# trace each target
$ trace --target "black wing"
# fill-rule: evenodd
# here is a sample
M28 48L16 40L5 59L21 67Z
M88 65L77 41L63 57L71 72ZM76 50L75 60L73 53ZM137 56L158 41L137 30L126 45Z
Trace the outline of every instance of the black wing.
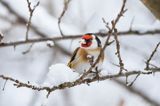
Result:
M101 47L102 46L101 43L100 39L96 36L95 36L97 43L98 47Z
M78 51L80 47L76 48L78 49L74 49L76 50L74 51L72 56L69 62L68 61L68 66L71 67L71 63L75 58Z

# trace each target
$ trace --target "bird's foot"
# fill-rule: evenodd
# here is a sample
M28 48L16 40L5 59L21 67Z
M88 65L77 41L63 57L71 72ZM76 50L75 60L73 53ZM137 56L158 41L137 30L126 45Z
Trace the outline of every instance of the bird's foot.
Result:
M94 72L93 70L91 73L94 73L95 77L93 78L96 78L99 82L100 78L100 72L102 71L98 70L98 67L96 67Z
M87 58L91 66L92 65L93 65L94 60L94 56L90 55L87 55Z

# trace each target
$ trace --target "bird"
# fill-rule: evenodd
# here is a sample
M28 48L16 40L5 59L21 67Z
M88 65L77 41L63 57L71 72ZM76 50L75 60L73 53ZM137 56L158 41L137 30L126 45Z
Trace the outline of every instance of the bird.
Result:
M76 72L80 73L78 74L82 74L86 71L88 71L91 66L95 61L98 57L102 49L102 45L100 40L96 35L89 33L82 35L81 40L80 38L79 45L80 43L79 47L77 47L73 53L73 54L67 65ZM102 54L98 62L95 67L96 67L96 70L94 71L99 70L99 68L102 64L104 60L104 54L102 51Z

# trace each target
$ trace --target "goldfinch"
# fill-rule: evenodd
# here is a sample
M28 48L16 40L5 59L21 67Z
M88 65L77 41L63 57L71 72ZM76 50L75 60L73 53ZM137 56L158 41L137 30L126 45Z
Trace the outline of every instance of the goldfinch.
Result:
M80 74L84 73L84 71L88 71L88 70L91 66L92 63L95 62L95 61L98 57L102 48L100 39L96 36L90 33L88 33L82 36L80 41L80 45L74 52L69 62L68 61L68 66L72 69ZM99 69L104 59L104 53L103 53L100 60L96 66L96 68L98 68Z

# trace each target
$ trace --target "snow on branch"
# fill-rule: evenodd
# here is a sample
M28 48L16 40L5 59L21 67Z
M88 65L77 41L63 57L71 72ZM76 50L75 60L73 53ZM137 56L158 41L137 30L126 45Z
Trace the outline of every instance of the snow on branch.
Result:
M46 86L39 86L32 84L28 81L29 82L23 82L19 80L8 76L2 75L0 75L0 77L1 79L9 81L14 82L14 84L12 84L18 88L23 87L28 88L34 90L40 91L44 90L48 92L48 96L47 94L48 97L50 93L56 90L60 90L73 87L79 85L83 84L87 84L97 81L103 81L109 79L114 79L122 77L137 75L137 74L146 75L153 74L151 73L153 72L157 73L155 72L160 72L160 69L154 69L156 70L151 70L153 71L151 72L145 71L134 71L124 72L124 73L122 72L121 74L117 73L119 74L108 75L102 76L98 78L96 77L89 79L84 79L78 78L77 80L70 82L64 82L56 86L53 85L52 87ZM64 71L66 71L65 69Z

